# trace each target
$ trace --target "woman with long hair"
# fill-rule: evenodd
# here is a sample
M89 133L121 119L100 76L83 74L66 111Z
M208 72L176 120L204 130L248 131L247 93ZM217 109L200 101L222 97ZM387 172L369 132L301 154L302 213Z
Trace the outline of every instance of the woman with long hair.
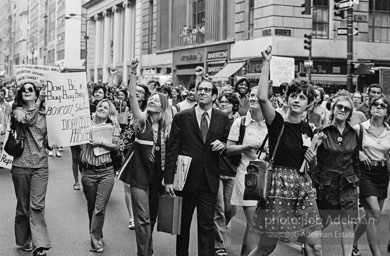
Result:
M380 250L380 240L379 233L380 217L383 207L384 202L387 197L389 178L389 174L386 163L390 149L390 127L385 121L390 112L390 99L383 95L374 98L369 102L370 114L371 118L363 123L355 125L355 129L361 137L362 145L359 154L359 158L361 162L360 192L359 197L366 213L362 220L355 229L354 252L358 256L357 242L364 232L364 227L366 228L368 241L372 255L376 256L381 255Z
M134 121L135 123L132 112L130 110L130 114L125 127L121 131L121 137L124 142L124 150L125 162L127 157L131 154L131 149L135 140ZM131 193L130 178L129 174L130 170L128 168L118 177L123 181L124 187L125 199L126 207L128 211L129 215L129 219L128 228L132 230L135 230L134 216L132 208ZM136 97L140 110L143 111L146 109L147 102L150 94L148 87L141 84L136 86ZM130 108L130 104L128 100L128 93L126 89L126 98Z
M40 91L36 85L30 82L25 82L17 92L15 97L15 101L11 115L11 124L18 134L24 134L25 138L23 153L19 156L15 156L12 165L12 178L14 185L17 201L15 221L15 232L16 244L22 247L23 250L29 252L33 251L34 256L42 256L47 255L45 251L51 248L51 244L46 223L44 214L45 208L45 200L48 182L48 157L46 152L47 140L47 131L45 109L43 101L45 87Z
M129 93L129 100L134 121L135 139L133 155L126 168L129 169L132 203L135 223L136 237L138 255L143 255L147 256L152 255L153 251L152 238L152 233L157 216L158 206L158 197L159 193L165 191L161 183L165 166L165 156L167 141L170 131L172 120L171 110L166 96L161 93L155 93L148 99L146 109L142 112L138 103L136 95L136 79L135 74L138 64L138 60L133 60L131 65L132 71L130 76Z
M332 110L330 117L330 122L319 129L327 136L318 148L318 152L317 156L318 162L317 169L314 176L316 181L317 189L317 202L324 229L333 221L343 219L340 223L342 229L341 238L342 251L344 256L349 256L352 254L353 232L353 220L356 220L358 216L357 189L358 182L360 175L358 137L356 131L350 126L349 121L352 115L353 109L353 101L349 95L345 95L337 96L333 101Z
M300 169L305 159L309 165L309 170L316 167L316 158L315 151L310 148L313 135L310 125L302 120L302 114L314 100L314 90L306 81L292 81L287 88L286 98L289 108L285 119L274 109L267 96L268 94L270 63L272 56L270 47L262 53L264 64L259 82L258 97L260 105L268 130L269 154L273 155L278 139L281 133L280 143L275 153L273 169L271 173L271 185L267 201L261 202L256 211L250 233L257 234L260 238L257 247L248 255L270 255L276 247L278 239L283 238L304 237L307 255L322 255L321 244L321 222L316 203L316 194L309 174L305 171L301 172ZM247 246L253 246L250 242Z
M115 178L115 174L113 166L113 160L111 154L112 151L122 150L123 144L119 137L120 128L116 118L117 112L113 103L107 99L103 99L97 104L95 113L93 116L93 124L91 128L91 138L89 143L82 145L81 154L81 163L82 177L81 179L85 196L87 201L89 221L89 228L91 244L90 251L100 253L104 251L102 239L102 233L106 209L114 184ZM103 141L99 138L94 138L92 131L106 125L112 125L112 142ZM96 154L96 146L105 150L100 154Z

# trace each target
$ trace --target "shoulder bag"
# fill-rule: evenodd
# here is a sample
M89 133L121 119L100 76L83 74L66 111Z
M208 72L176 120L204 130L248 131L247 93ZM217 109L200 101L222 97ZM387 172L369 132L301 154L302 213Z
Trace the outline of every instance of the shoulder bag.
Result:
M4 149L6 153L14 157L18 157L22 155L24 149L24 145L26 136L25 133L26 127L23 127L21 135L17 133L13 122L10 127L8 138L4 146Z
M274 158L280 142L280 140L284 130L284 123L280 133L276 144L271 158L269 162L259 159L254 160L250 162L247 168L247 173L245 176L245 183L244 200L250 200L267 201L269 194L271 183L271 173L273 169ZM268 134L262 144L260 148L258 156L263 152L265 143L268 138Z

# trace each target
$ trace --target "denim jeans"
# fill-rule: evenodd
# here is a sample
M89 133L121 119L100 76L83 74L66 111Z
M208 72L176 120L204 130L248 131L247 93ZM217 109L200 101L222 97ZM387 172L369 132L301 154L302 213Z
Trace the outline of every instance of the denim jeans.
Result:
M234 185L235 177L225 176L220 175L220 182L217 199L215 210L214 222L215 234L215 241L214 245L216 249L221 248L226 248L226 228L229 223L231 219L236 213L236 207L231 205L230 202Z
M52 248L44 215L45 203L45 199L48 181L48 168L28 168L12 167L12 178L17 199L17 204L15 220L15 236L17 245L22 246L32 242L33 246L36 248L40 248L47 249Z
M97 170L93 170L83 169L81 182L82 181L83 188L87 202L88 208L89 224L89 228L91 243L91 249L98 249L103 247L102 238L102 232L104 223L106 208L108 202L115 182L113 166L108 168Z
M137 245L137 256L151 256L153 252L152 234L156 221L158 210L158 193L160 192L159 188L155 189L151 187L147 190L140 189L135 187L131 187L131 194L133 210L135 225L136 241Z

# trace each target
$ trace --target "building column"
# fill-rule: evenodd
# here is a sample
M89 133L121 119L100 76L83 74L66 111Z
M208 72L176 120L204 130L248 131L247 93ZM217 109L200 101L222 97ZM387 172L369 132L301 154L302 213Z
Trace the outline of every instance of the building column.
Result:
M95 15L94 17L95 25L95 47L94 52L95 50L94 69L94 82L97 83L98 83L98 68L101 63L102 55L101 57L102 39L102 19L99 15Z
M114 21L113 41L113 65L111 66L116 66L120 61L120 41L122 37L121 36L121 18L120 14L121 8L122 7L114 6L112 10L113 10L114 16L113 23Z
M123 59L123 82L126 86L127 84L129 75L127 65L130 61L132 57L133 47L134 44L131 42L135 39L131 37L132 31L133 31L132 27L134 26L132 14L133 4L131 4L129 0L125 0L123 4L124 11L125 15L124 30L124 38Z
M110 63L111 53L111 14L112 13L107 10L106 9L103 13L104 21L104 28L103 35L104 33L103 44L103 79L102 83L107 83L109 80L109 68L111 67Z

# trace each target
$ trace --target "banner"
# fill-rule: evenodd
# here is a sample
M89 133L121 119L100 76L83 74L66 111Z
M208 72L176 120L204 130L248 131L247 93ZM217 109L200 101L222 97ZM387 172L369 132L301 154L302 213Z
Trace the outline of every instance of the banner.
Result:
M49 72L44 76L47 82L46 93L46 114L48 133L48 137L49 145L66 146L70 146L84 144L89 142L89 127L91 126L91 122L87 84L85 73L59 73Z
M271 60L270 67L270 79L273 81L272 86L277 87L279 87L282 83L286 82L288 83L292 81L295 77L295 67L294 58L290 58L273 56Z
M43 85L45 82L45 77L44 79L45 74L49 73L50 72L60 72L60 71L58 67L47 66L35 65L14 65L14 70L17 84L20 85L26 82L34 82L38 85Z
M5 136L4 137L4 142L2 146L2 149L0 159L0 167L8 169L11 169L12 167L13 160L13 156L11 156L5 152L4 147L8 138L10 130L10 124L8 123Z

